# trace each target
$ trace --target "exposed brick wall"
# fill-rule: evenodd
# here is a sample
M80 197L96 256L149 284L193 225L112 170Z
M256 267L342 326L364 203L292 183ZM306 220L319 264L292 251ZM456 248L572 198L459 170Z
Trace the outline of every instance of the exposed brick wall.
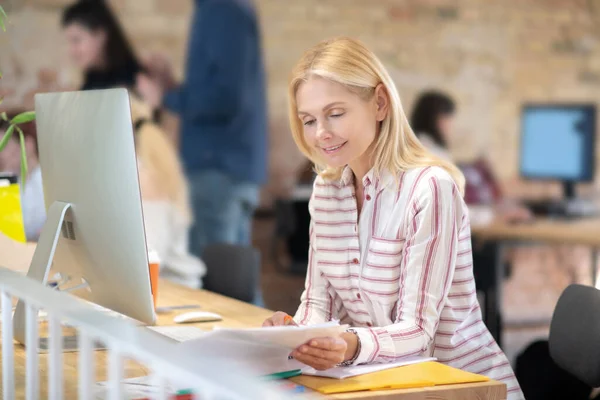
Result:
M467 159L482 153L487 155L501 178L508 181L518 175L519 106L525 101L600 101L600 1L579 0L257 0L261 16L269 81L270 114L273 128L271 135L271 181L266 192L273 192L293 184L293 176L302 159L296 151L286 125L286 80L291 67L304 49L324 38L340 34L355 36L366 42L383 60L395 80L408 113L416 93L425 88L436 87L450 91L460 103L460 120L452 150L458 158ZM78 76L69 69L63 50L59 24L60 9L68 2L64 0L3 0L11 17L8 34L0 34L0 67L6 78L0 82L0 90L9 93L6 104L31 102L31 90L41 86L46 89L76 82ZM169 54L181 75L189 19L193 0L110 0L139 52L160 51Z

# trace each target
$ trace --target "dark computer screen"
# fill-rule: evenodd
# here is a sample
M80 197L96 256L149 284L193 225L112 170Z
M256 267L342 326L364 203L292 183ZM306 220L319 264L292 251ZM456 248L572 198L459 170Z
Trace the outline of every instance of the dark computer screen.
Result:
M562 181L581 182L592 181L594 173L595 131L596 108L592 105L529 105L523 108L521 145L520 154L520 170L523 177L534 179L549 179Z

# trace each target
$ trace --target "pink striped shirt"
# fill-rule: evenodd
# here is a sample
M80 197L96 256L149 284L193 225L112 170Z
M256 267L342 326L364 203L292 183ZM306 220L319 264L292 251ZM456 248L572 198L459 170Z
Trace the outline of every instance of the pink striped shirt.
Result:
M380 363L411 355L435 356L440 362L506 383L509 400L524 399L523 395L508 361L482 321L482 314L477 300L472 265L470 226L467 208L449 174L438 166L408 170L396 177L387 172L377 179L372 170L363 178L364 192L363 207L359 218L356 204L352 170L345 168L341 181L329 182L317 177L309 206L311 218L309 263L305 290L301 298L301 304L294 318L299 324L314 324L336 319L356 327L361 343L361 350L355 363Z

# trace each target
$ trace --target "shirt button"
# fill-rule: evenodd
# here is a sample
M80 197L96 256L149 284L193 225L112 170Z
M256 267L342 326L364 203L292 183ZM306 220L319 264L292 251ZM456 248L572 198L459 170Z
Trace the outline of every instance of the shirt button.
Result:
M359 264L359 262L358 258L355 258L352 260L354 264Z
M358 299L360 300L361 298L361 294L359 293L358 292L356 296L357 298Z
M367 194L366 196L366 200L368 201L371 200L371 196Z
M367 323L366 325L369 327L372 327L372 323L368 322Z

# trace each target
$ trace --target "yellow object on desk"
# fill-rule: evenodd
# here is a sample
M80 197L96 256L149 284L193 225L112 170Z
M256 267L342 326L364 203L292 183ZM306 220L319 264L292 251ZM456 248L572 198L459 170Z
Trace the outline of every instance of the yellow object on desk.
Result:
M467 372L436 362L425 362L412 365L404 366L341 380L337 379L311 377L303 376L290 379L296 383L325 394L329 394L362 391L417 388L451 384L484 382L489 381L488 377Z
M16 176L0 176L0 231L10 238L19 242L25 242L26 238L21 204L20 185L18 184Z

